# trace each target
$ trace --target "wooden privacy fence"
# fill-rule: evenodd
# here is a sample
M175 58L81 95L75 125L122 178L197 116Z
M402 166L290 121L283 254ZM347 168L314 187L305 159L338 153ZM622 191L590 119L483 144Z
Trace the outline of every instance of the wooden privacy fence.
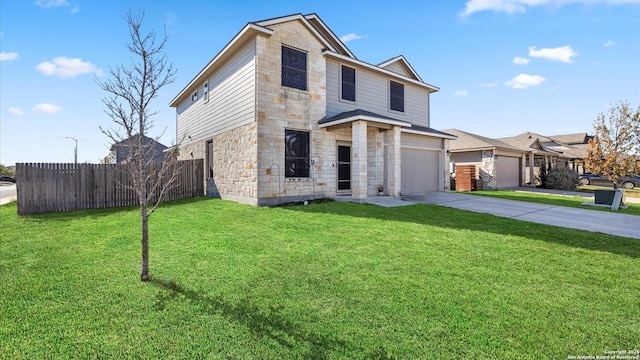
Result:
M131 176L125 171L125 165L117 164L81 164L51 163L18 163L16 166L18 214L23 215L27 214L51 212L60 212L89 209L107 208L138 205L139 201L135 191L131 189L133 182ZM175 184L165 195L164 201L176 200L204 195L204 186L203 159L178 161L179 170ZM157 174L162 167L161 163L149 164L151 174ZM154 201L159 195L159 190L153 195ZM168 179L160 179L164 183Z

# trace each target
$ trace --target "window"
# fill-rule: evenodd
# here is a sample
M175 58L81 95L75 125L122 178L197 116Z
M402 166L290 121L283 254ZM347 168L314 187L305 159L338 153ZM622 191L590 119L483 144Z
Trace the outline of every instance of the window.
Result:
M192 95L191 100L192 102L196 101L198 97L197 93L197 89Z
M204 84L204 91L203 93L204 101L206 104L209 100L209 95L208 82L207 80Z
M342 65L341 69L342 79L342 90L341 97L343 100L356 101L356 76L355 69L347 66Z
M390 109L397 111L404 112L404 85L390 80Z
M286 46L282 46L282 86L285 86L302 90L307 90L307 53L293 49Z
M285 130L285 177L310 177L310 146L309 137L310 133L305 131Z

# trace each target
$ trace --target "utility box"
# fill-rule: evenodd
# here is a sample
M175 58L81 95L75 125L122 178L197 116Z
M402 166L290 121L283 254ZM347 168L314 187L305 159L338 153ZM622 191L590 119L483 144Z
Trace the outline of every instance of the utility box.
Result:
M456 166L456 176L455 187L456 191L473 191L477 190L476 185L476 165L464 165L462 166Z
M612 205L616 191L614 190L595 190L595 204Z

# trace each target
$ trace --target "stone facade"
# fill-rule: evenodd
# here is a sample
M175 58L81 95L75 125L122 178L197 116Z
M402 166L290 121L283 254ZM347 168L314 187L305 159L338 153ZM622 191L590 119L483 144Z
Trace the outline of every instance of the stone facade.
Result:
M327 59L323 53L328 46L317 37L321 36L302 21L294 19L289 21L269 23L270 34L260 34L251 39L255 45L255 121L214 135L208 139L181 147L180 159L201 158L207 159L207 141L213 140L213 169L215 186L222 198L253 205L268 205L333 196L337 194L337 145L342 144L351 146L351 194L355 200L364 200L369 196L378 196L380 188L388 196L400 197L401 171L401 125L375 124L361 118L343 126L321 127L318 122L327 116ZM285 176L285 130L307 131L310 135L310 161L311 165L309 177L293 178ZM307 68L307 89L303 90L282 86L282 45L306 52Z
M257 190L260 205L269 205L274 203L329 196L336 184L327 180L324 175L331 158L336 151L331 145L331 135L318 129L318 120L325 116L326 98L325 58L322 54L323 46L300 21L291 21L271 26L275 33L268 38L260 36L256 43L257 89L258 155L257 165L259 170ZM310 146L312 166L310 178L284 178L283 171L285 163L284 154L284 129L311 131ZM283 45L304 51L307 55L307 91L281 86L281 54Z

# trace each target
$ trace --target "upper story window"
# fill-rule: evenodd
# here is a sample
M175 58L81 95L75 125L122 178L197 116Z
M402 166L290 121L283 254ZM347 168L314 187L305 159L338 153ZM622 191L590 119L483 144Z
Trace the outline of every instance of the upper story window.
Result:
M307 90L307 53L282 45L282 86L285 86L302 90Z
M191 97L191 101L193 102L197 100L198 97L197 90L195 90Z
M310 133L306 131L291 130L285 129L285 177L310 177Z
M390 109L395 111L404 112L404 85L400 83L394 81L390 81Z
M356 73L355 69L344 65L342 65L341 68L342 84L341 97L343 100L356 101Z
M203 94L204 101L206 104L209 100L209 93L208 82L207 80L204 84L203 89L204 87Z

